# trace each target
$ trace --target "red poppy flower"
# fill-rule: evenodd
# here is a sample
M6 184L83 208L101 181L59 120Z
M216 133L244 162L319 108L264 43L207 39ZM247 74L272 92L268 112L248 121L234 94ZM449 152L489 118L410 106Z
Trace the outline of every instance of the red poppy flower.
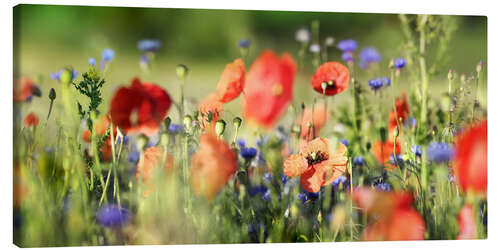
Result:
M311 82L314 89L317 93L323 94L323 90L322 85L323 82L327 83L325 91L325 95L331 96L342 92L349 87L349 78L350 74L348 68L342 64L337 62L326 62L319 67L314 74Z
M389 124L388 126L390 135L392 136L392 131L396 126L397 128L397 119L401 119L401 124L404 124L409 113L409 108L405 92L402 92L402 97L397 97L396 100L396 108L397 118L396 116L393 109L392 108L389 114Z
M168 172L172 170L174 166L174 160L172 155L165 152L165 150L161 147L151 147L146 149L144 153L144 157L138 162L137 167L137 171L136 176L137 180L142 174L143 181L147 181L149 180L153 170L154 169L159 166L163 163L163 167L166 172Z
M420 214L412 207L413 199L412 195L407 192L386 192L365 188L358 188L353 193L352 198L364 214L368 215L368 225L365 229L362 235L362 239L366 241L386 240L389 241L415 240L423 240L425 232L425 222Z
M467 204L460 211L457 218L459 226L459 234L457 238L459 240L473 239L477 239L477 234L474 215L473 210L471 205Z
M190 180L194 192L198 195L206 196L207 200L212 200L221 188L225 185L232 175L236 173L237 169L237 160L236 156L227 143L212 134L203 134L200 138L200 146L197 152L191 157Z
M38 123L39 123L39 119L37 115L32 112L25 117L24 122L25 126L28 127L37 127Z
M224 70L218 83L216 93L220 102L226 103L231 101L239 96L243 89L245 84L245 65L243 61L239 58L232 63L227 64Z
M327 121L328 114L325 109L325 105L317 103L314 108L314 115L311 107L306 108L301 116L297 117L295 124L300 125L301 127L300 135L301 139L308 141L316 137L319 133L321 129ZM314 135L312 128L309 127L310 123L314 125ZM314 122L314 124L312 120L314 116Z
M391 156L393 156L394 152L394 144L392 141L380 142L382 141L377 141L372 145L371 150L371 152L379 162L381 164L385 166L390 169L394 168L394 166L388 162L392 161L391 160ZM396 155L400 154L400 146L398 141L396 141L396 146L395 151Z
M302 188L309 192L318 192L321 187L329 184L346 172L347 160L347 148L341 143L339 143L336 153L332 153L330 150L329 141L323 138L316 138L302 147L299 154L292 154L284 162L284 174L292 178L300 175L300 181Z
M288 53L284 53L280 58L272 51L266 49L252 65L249 71L244 88L244 100L243 113L245 117L250 123L254 123L268 129L272 128L287 108L292 98L293 92L293 85L296 67L296 63Z
M31 96L35 95L40 96L40 90L38 86L34 84L34 83L31 79L24 77L22 77L19 83L19 79L14 80L14 93L13 98L14 102L21 102L25 101Z
M486 194L487 190L487 120L482 121L474 124L469 127L460 135L456 138L456 147L455 172L458 178L458 182L462 189L467 192L473 192Z
M134 78L130 87L121 87L115 94L112 99L110 113L112 121L126 134L142 133L148 135L153 135L158 129L162 121L164 120L171 105L171 98L165 90L159 86L152 83L141 83L138 78Z
M223 103L219 101L217 94L213 93L210 94L199 104L198 109L199 114L198 119L201 128L208 132L215 133L215 125L218 120L222 114L223 108Z

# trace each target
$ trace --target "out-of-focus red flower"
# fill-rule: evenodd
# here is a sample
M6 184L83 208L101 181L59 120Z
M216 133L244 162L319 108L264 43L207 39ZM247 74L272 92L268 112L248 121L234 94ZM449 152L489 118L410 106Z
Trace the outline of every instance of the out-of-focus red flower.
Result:
M31 112L25 117L24 122L25 126L28 127L37 127L37 126L39 122L39 118L35 113Z
M293 86L296 68L296 64L292 57L288 53L284 53L280 58L272 51L266 49L252 65L248 73L244 89L244 100L243 113L245 118L250 122L261 126L267 129L272 128L287 108L292 99L293 91Z
M243 90L245 83L245 65L242 59L238 58L233 63L227 64L222 74L217 86L216 93L220 102L225 103L229 102L238 97Z
M348 160L346 156L347 152L347 148L341 143L338 144L337 150L334 154L330 151L329 140L322 138L316 138L302 147L299 154L292 154L284 161L284 172L286 176L293 177L300 176L300 181L302 188L309 192L318 192L322 186L328 185L343 174L345 173Z
M300 138L307 141L311 140L316 137L319 133L321 129L327 121L328 115L323 104L316 104L314 108L314 115L311 107L306 108L301 116L297 117L295 124L301 125ZM312 121L314 116L314 134L313 133L313 129L308 126Z
M369 224L365 229L362 235L362 239L366 241L374 241L381 240L392 241L415 240L423 240L425 232L425 222L420 214L412 207L413 199L412 195L407 192L385 192L367 188L358 188L352 193L352 198L357 205L368 217Z
M98 136L103 136L107 131L108 130L111 123L110 119L108 115L104 115L99 118L99 119L95 125L95 134ZM82 134L82 138L85 142L90 143L91 141L91 134L90 130L86 129L87 130L84 130ZM117 132L116 128L116 125L114 125L114 131L115 141L116 139Z
M219 101L217 94L211 93L199 104L198 109L199 114L198 119L201 128L205 130L206 132L215 133L215 125L218 120L222 114L223 108L223 103Z
M22 102L28 100L28 98L34 95L40 96L40 89L31 79L24 77L23 78L14 80L14 92L13 98L14 102Z
M137 169L136 178L139 179L142 174L143 181L148 181L152 173L155 168L162 165L162 162L164 162L163 167L166 172L171 171L174 167L174 160L172 155L168 153L161 147L151 147L146 149L144 153L144 157L140 160L137 165Z
M211 201L222 187L226 184L230 177L236 173L237 168L236 164L238 159L227 143L212 134L208 133L209 134L203 134L200 138L200 146L197 152L191 157L190 179L191 185L194 191L197 195L204 196Z
M474 216L473 209L471 205L467 203L460 211L457 218L459 225L459 234L457 238L459 240L473 239L477 239L477 234Z
M112 99L110 113L112 121L126 134L131 134L142 133L148 135L153 135L158 129L162 121L164 120L171 105L171 98L165 90L159 86L152 83L142 83L138 78L134 78L130 87L121 87L115 94Z
M23 172L18 164L15 164L14 167L13 191L13 203L15 207L20 207L23 202L29 194L29 190L27 185L26 184L25 177L23 173Z
M312 78L312 85L315 91L323 95L322 83L325 82L326 84L325 95L331 96L342 92L349 87L349 79L350 73L347 67L340 63L336 62L326 62L319 67L314 74Z
M456 139L456 145L455 172L458 178L459 184L464 191L485 194L487 193L487 120L484 120L470 126L460 135Z
M397 127L397 122L399 118L401 120L401 124L404 124L409 113L409 108L407 100L406 93L402 91L402 97L397 97L396 100L396 108L397 118L396 116L393 109L392 108L389 114L389 126L388 124L390 138L391 136L392 138L392 132L395 127Z
M383 141L377 141L372 145L371 149L371 152L379 162L381 164L385 166L386 166L386 168L390 169L394 168L394 165L390 163L391 159L391 155L392 157L394 153L394 143L391 141L381 142ZM396 155L400 154L400 145L398 141L396 141L396 146L395 151Z

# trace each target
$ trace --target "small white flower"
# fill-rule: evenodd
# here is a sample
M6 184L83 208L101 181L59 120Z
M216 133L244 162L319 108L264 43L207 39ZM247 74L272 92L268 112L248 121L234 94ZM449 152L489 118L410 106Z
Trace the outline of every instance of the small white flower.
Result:
M333 46L333 45L335 41L336 40L332 37L327 37L325 41L326 46Z
M310 33L307 29L303 28L302 28L296 31L295 38L298 42L305 43L309 42L310 38Z
M320 52L320 48L321 49L319 44L311 44L310 49L309 47L310 51L310 52L314 53L318 53Z

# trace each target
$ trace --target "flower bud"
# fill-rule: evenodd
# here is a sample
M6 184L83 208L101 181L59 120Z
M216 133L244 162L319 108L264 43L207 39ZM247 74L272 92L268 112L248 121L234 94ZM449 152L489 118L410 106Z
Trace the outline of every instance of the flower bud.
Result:
M298 134L300 134L301 126L296 124L292 127L292 132Z
M188 70L187 66L183 65L184 64L179 64L176 69L177 76L179 79L183 79L187 76L188 72Z
M192 119L190 115L185 115L184 120L183 118L183 123L187 131L189 131L191 127L192 121Z
M239 117L235 117L233 120L233 125L237 128L235 129L239 129L240 128L242 123L242 119Z
M225 121L221 119L216 122L215 129L216 133L218 136L222 136L225 130L226 124L226 122Z
M450 69L448 72L448 78L449 80L453 80L454 77L453 70Z
M163 120L165 127L165 128L167 131L171 123L171 119L170 117L166 117L164 121Z
M393 130L393 135L395 139L398 135L399 137L399 129L397 125Z
M477 73L480 73L482 71L483 65L483 64L482 60L480 60L477 65L476 68Z
M49 96L48 96L51 101L52 99L52 101L56 99L56 92L54 88L51 88L49 92Z
M394 59L391 59L388 66L391 70L392 69L394 68Z
M148 137L143 134L140 134L137 140L137 144L136 145L139 151L142 152L144 151L147 145L149 140Z

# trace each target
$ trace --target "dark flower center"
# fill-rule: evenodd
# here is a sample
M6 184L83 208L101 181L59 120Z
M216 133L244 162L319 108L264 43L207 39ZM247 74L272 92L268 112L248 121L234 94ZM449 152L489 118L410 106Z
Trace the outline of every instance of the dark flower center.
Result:
M336 81L334 80L331 80L323 82L326 83L326 89L331 90L329 89L333 89L333 90L337 88L336 83Z
M328 155L326 153L319 151L315 152L313 152L307 155L306 160L308 161L308 165L313 165L321 162L328 159Z

